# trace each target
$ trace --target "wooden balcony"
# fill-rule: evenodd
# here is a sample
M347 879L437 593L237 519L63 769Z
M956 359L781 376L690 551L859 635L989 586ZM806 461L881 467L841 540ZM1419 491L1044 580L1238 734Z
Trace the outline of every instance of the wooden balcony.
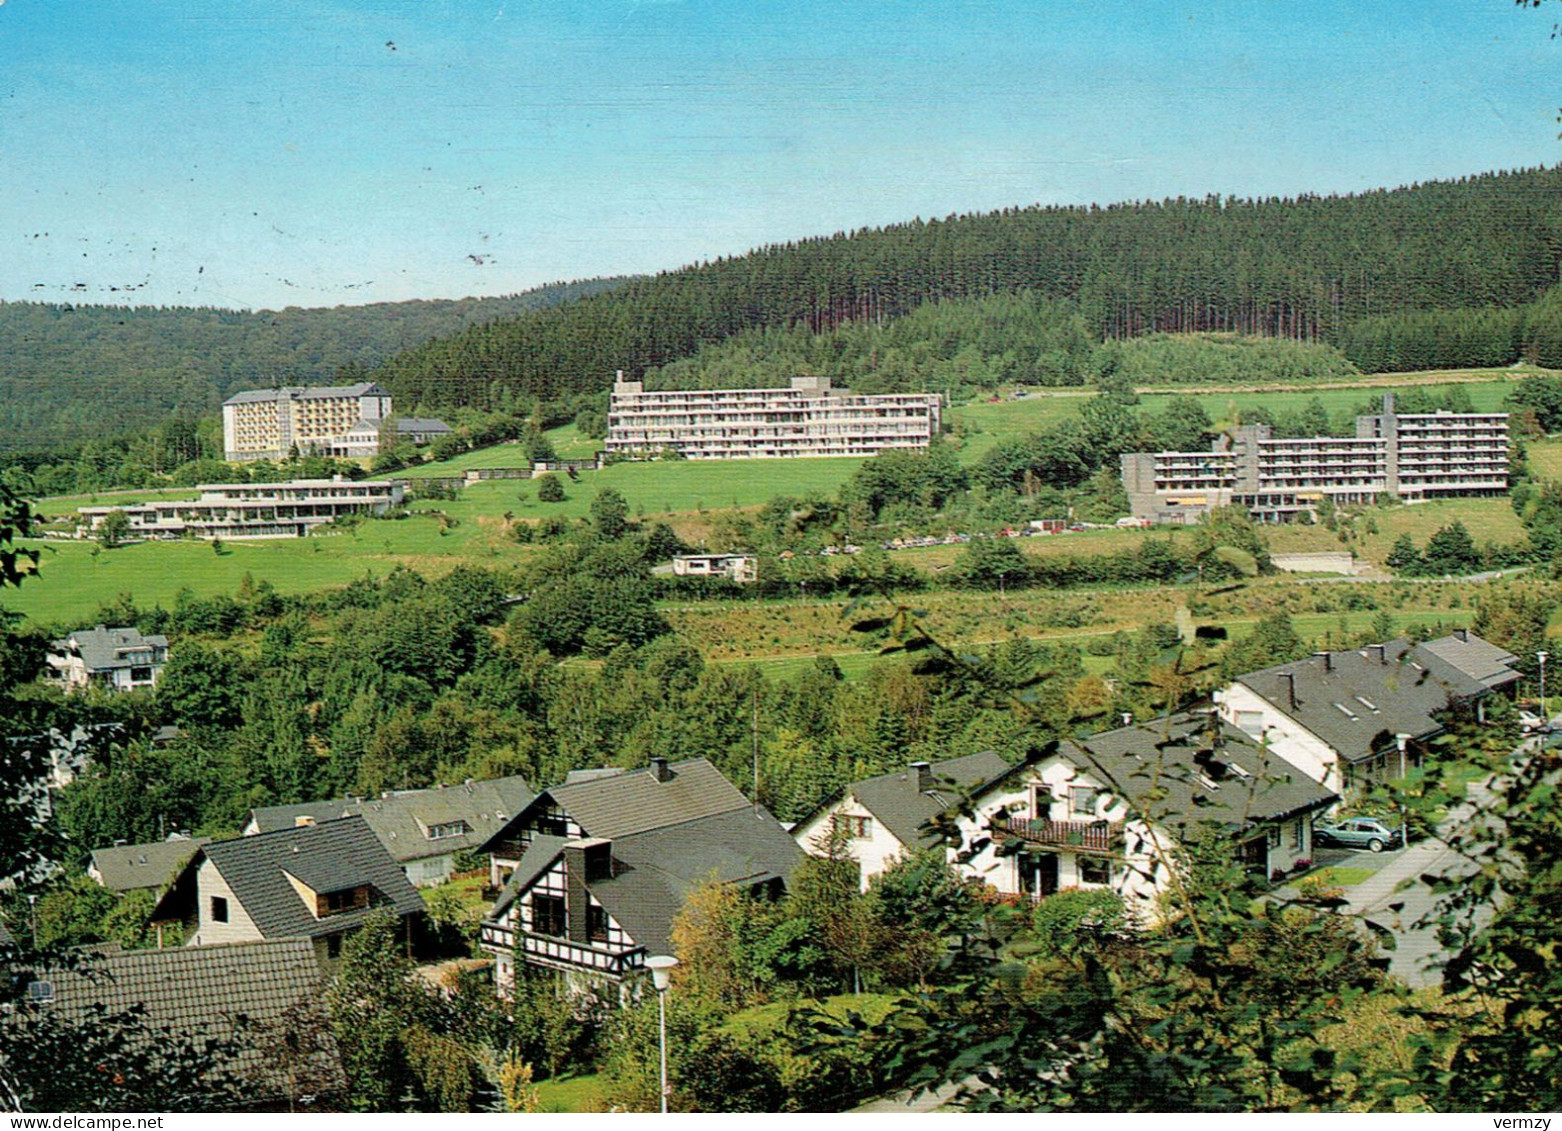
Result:
M641 947L616 951L597 946L576 944L565 938L535 934L486 919L480 926L480 939L483 949L496 953L501 951L516 954L525 961L557 969L585 970L615 978L621 978L643 967L647 952Z
M993 818L989 825L999 842L1016 838L1029 846L1051 851L1071 851L1104 854L1115 854L1121 852L1123 837L1123 822L1073 820L1059 821L1047 819L1032 820L1021 817Z

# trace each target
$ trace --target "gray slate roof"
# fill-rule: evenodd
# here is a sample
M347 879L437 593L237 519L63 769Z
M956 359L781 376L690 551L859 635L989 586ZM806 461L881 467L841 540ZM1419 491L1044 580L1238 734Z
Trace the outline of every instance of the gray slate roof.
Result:
M160 888L174 878L199 848L212 842L210 837L180 838L137 845L121 845L93 850L91 854L91 865L101 878L99 882L107 889L117 891Z
M997 752L987 751L932 764L932 773L937 781L933 789L920 790L916 771L909 768L851 784L847 791L872 813L891 834L907 847L926 847L939 841L938 833L926 826L932 819L955 804L961 795L971 793L983 784L1007 774L1012 767Z
M523 777L515 776L430 789L392 792L376 798L350 798L252 809L249 825L263 833L296 827L300 819L323 822L351 815L361 815L394 858L400 863L479 847L531 802L534 793ZM430 839L426 831L433 826L449 824L463 820L470 830L463 835Z
M1429 653L1491 689L1497 689L1516 682L1521 676L1512 666L1518 659L1514 654L1491 643L1472 632L1462 631L1439 639L1425 642L1418 646L1418 650Z
M430 433L447 434L453 431L450 425L439 419L433 418L403 417L397 416L393 421L393 426L398 433Z
M201 1038L237 1038L242 1047L232 1068L242 1074L258 1073L261 1089L272 1095L287 1091L286 1070L272 1064L255 1040L256 1030L279 1025L289 1010L319 1001L322 975L311 942L302 938L152 950L94 949L84 971L54 970L33 975L52 983L56 997L51 1007L68 1017L87 1020L92 1004L99 1003L112 1014L141 1006L149 1029L167 1028ZM346 1087L339 1058L327 1026L318 1035L326 1047L312 1075L334 1083L332 1091Z
M674 920L691 890L710 879L747 886L777 879L785 881L805 854L769 812L746 803L740 808L612 840L613 877L590 882L589 891L638 944L654 954L672 952L671 933ZM536 835L488 916L498 920L514 900L550 868L570 841L559 836Z
M1360 650L1330 653L1327 661L1321 655L1243 675L1237 680L1309 730L1349 761L1361 761L1395 743L1395 734L1406 733L1419 740L1431 737L1443 729L1436 716L1457 704L1488 694L1488 686L1432 652L1401 639ZM1295 698L1292 702L1289 675L1294 676Z
M375 383L360 383L347 386L285 386L268 389L242 391L227 399L225 405L299 399L355 398L367 395L391 396L387 390Z
M190 916L194 885L186 881L205 860L210 860L265 938L317 937L336 934L357 926L377 907L387 906L400 917L425 911L424 901L362 817L352 816L319 824L212 843L199 850L181 874L180 881L162 897L152 915L153 922ZM320 894L368 884L379 894L369 907L316 919L287 877L287 872Z
M89 671L101 671L132 667L134 663L123 654L128 650L144 650L150 648L168 648L168 639L162 634L144 636L134 627L106 627L101 625L91 629L74 631L69 637L51 642L52 651L61 654L73 651L80 656Z
M529 810L554 802L582 828L586 836L615 840L648 830L687 822L750 806L748 800L706 760L699 757L670 765L671 777L666 781L658 781L650 768L584 780L571 780L542 792L506 826L519 828ZM482 848L488 852L491 842L505 835L502 827Z
M1211 732L1206 714L1183 713L1062 743L1058 753L1095 778L1091 759L1139 811L1167 829L1185 828L1208 822L1241 828L1260 822L1277 821L1327 807L1339 798L1281 757L1257 745L1235 727L1224 725Z

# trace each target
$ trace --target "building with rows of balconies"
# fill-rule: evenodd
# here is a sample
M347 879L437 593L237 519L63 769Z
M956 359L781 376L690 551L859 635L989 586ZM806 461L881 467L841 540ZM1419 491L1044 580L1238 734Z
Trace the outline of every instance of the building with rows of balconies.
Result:
M392 396L382 387L371 382L346 386L286 387L240 392L223 403L225 459L231 462L287 459L290 454L331 456L343 458L371 458L379 453L381 425L392 415Z
M829 378L793 378L790 388L646 391L641 382L618 380L613 387L605 446L608 454L632 458L652 457L671 448L689 460L788 457L870 456L889 449L924 449L940 431L942 400L937 393L855 395L831 389Z
M1276 438L1268 425L1247 425L1218 438L1208 452L1129 453L1122 456L1122 475L1134 516L1157 522L1190 523L1216 507L1239 504L1263 521L1286 521L1302 514L1315 515L1326 498L1336 505L1371 504L1387 494L1408 503L1458 495L1501 495L1508 489L1508 416L1503 413L1396 414L1392 394L1386 394L1381 414L1358 416L1355 437Z

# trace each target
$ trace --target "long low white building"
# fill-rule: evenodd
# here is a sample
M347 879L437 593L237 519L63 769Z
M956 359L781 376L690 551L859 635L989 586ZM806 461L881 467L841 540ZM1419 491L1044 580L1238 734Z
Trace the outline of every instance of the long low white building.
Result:
M351 514L382 514L405 501L403 484L386 480L353 481L335 478L316 480L296 480L278 483L199 485L199 497L193 500L159 500L141 504L80 508L80 537L92 537L111 513L124 513L129 523L129 538L176 539L183 537L237 539L304 537L317 527Z
M924 449L940 431L942 399L937 393L858 395L832 389L829 378L793 378L790 388L646 391L641 382L619 380L613 386L605 448L609 455L645 458L672 448L688 459L871 456L889 449Z

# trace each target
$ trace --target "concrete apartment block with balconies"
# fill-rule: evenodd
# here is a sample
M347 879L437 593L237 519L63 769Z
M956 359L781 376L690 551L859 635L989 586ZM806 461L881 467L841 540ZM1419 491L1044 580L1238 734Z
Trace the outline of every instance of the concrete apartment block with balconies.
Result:
M1373 504L1386 495L1410 503L1455 496L1503 495L1508 489L1508 416L1504 413L1396 413L1392 394L1384 395L1382 413L1357 417L1355 437L1275 437L1269 425L1246 425L1218 438L1208 452L1127 453L1121 457L1122 476L1134 516L1160 523L1191 523L1218 506L1241 505L1262 521L1287 521L1302 515L1315 516L1327 500L1336 506Z
M828 378L793 378L790 388L646 391L641 382L621 380L612 386L606 453L629 458L650 458L670 449L689 459L715 459L871 456L887 450L925 448L940 431L942 399L934 393L859 395L832 389Z

